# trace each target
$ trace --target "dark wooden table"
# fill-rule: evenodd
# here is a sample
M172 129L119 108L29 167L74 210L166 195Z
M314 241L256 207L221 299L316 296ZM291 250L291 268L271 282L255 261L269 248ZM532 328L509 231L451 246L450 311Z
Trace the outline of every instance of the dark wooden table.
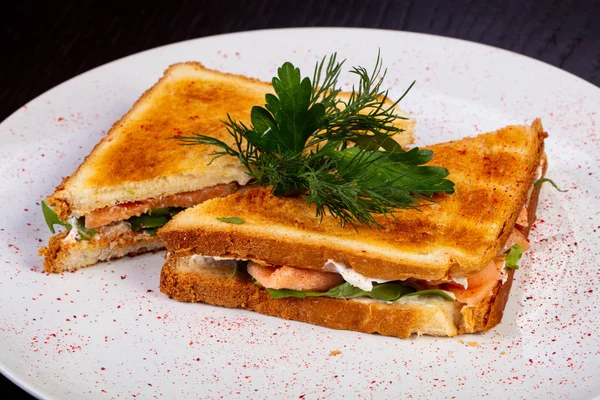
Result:
M429 33L469 40L503 48L535 58L566 70L600 87L600 0L496 0L490 1L408 0L404 1L386 0L214 0L149 2L137 0L110 4L106 1L90 2L71 2L48 0L43 2L15 1L3 6L0 16L0 53L3 57L0 79L0 121L40 94L71 77L108 62L143 50L188 39L230 32L283 27L322 26L364 27ZM32 398L0 375L0 393L4 393L4 398Z

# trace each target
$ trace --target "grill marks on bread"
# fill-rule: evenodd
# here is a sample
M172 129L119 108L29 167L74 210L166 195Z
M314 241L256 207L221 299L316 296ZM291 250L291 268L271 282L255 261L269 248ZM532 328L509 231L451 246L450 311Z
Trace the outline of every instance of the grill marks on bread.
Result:
M456 194L436 196L436 204L424 206L421 210L399 210L397 220L379 219L385 228L380 230L359 227L358 232L351 227L341 228L337 220L328 216L321 221L315 217L314 210L307 207L304 198L274 198L267 189L252 190L222 199L212 200L176 216L159 234L170 251L225 257L247 258L275 265L285 265L320 270L328 258L344 263L363 275L384 279L443 279L449 276L459 278L471 275L483 269L502 249L526 200L542 155L544 134L540 121L536 120L532 126L509 126L495 132L429 147L434 151L433 165L442 165L450 171L450 179L456 183ZM215 219L224 216L236 215L244 219L244 225L226 226Z

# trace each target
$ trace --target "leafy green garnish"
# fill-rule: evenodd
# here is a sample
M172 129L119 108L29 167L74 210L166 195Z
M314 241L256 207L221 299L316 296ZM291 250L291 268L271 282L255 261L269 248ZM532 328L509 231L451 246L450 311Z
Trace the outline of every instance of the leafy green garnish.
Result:
M385 301L395 301L404 296L425 295L436 295L441 296L447 300L454 301L454 298L444 291L440 290L429 290L417 291L414 289L397 282L391 282L379 284L374 284L372 291L365 291L346 282L325 292L298 291L289 289L267 289L274 299L289 297L303 298L310 297L324 297L350 299L360 297L365 297Z
M562 192L566 192L569 190L561 190L554 181L548 178L541 178L535 182L533 186L536 187L537 187L546 182L549 182L557 191Z
M160 208L152 210L139 216L130 217L130 218L126 220L131 226L132 230L136 232L143 230L152 235L156 235L157 230L166 224L174 216L182 210L181 208L172 207L168 208Z
M57 214L42 200L41 206L44 217L48 227L53 235L55 232L54 225L59 225L64 227L68 230L71 230L71 226L68 222L64 222L60 220Z
M217 220L227 223L234 224L243 224L243 220L241 218L237 217L219 217L221 218L217 218Z
M519 269L518 262L521 258L523 253L523 251L522 247L518 244L514 244L510 249L505 258L505 268L515 269Z
M41 205L43 214L46 222L50 230L54 234L55 232L54 225L59 225L65 228L70 231L74 227L72 227L71 223L62 221L54 211L43 201L42 201ZM78 219L72 219L72 221L75 221L75 227L77 230L80 239L84 240L88 240L95 235L97 231L93 229L86 229L83 221L83 217Z
M75 221L76 228L79 236L79 239L84 240L88 240L92 238L97 232L95 229L89 229L85 227L83 216Z
M252 107L249 126L234 120L229 114L225 125L234 142L233 146L213 137L195 133L191 136L174 137L184 145L211 145L217 148L213 154L217 157L228 155L238 158L252 178L262 186L270 187L275 196L300 195L316 207L316 215L322 218L327 212L340 220L341 225L361 223L368 225L380 225L372 214L382 214L391 218L397 208L415 208L432 201L431 195L435 193L454 193L454 184L446 178L449 174L446 168L422 165L431 160L433 152L416 148L406 152L392 137L403 130L393 124L398 119L406 119L397 113L396 107L412 86L394 104L387 104L387 92L381 89L385 74L379 54L374 69L370 74L364 67L356 67L351 70L361 81L346 100L339 98L338 80L343 62L337 62L335 54L317 63L312 81L308 77L302 78L300 70L288 62L283 64L272 81L275 94L267 94L265 107L258 106Z

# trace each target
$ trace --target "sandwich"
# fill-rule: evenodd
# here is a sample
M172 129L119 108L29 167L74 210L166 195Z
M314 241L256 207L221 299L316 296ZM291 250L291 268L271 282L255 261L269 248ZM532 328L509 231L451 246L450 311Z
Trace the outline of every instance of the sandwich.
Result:
M162 249L163 244L155 231L182 210L212 198L230 195L251 182L251 177L235 157L227 156L212 160L214 148L210 146L184 146L171 138L199 133L232 145L232 139L223 120L247 121L253 106L264 104L265 94L273 91L272 85L254 79L207 69L195 61L173 65L167 69L162 78L140 98L122 118L116 122L74 173L63 181L42 205L46 220L53 234L55 225L63 226L65 230L51 237L47 246L41 248L45 271L59 273L93 265L97 262ZM398 143L405 145L411 142L414 120L402 119L396 123L404 131L395 137Z
M342 224L330 214L315 216L315 205L307 205L306 198L274 196L270 188L255 188L226 197L211 200L178 214L157 233L167 248L167 260L161 272L160 291L175 300L251 310L263 314L332 328L408 338L411 334L446 336L490 330L501 321L519 258L529 246L527 238L536 217L536 207L546 165L544 150L545 133L538 119L530 126L511 126L478 136L430 146L434 156L428 165L446 167L454 184L454 193L438 193L420 207L398 210L391 216L375 215L376 226Z

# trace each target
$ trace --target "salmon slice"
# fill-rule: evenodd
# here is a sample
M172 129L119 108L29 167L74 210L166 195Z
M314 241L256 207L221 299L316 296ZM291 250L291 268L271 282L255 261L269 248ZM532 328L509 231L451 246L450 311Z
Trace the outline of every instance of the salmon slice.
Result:
M85 215L85 227L89 229L107 225L113 222L127 219L134 216L138 216L153 209L169 207L177 207L188 208L213 198L226 196L235 192L240 187L236 182L225 184L220 184L195 191L185 192L159 198L154 198L142 201L123 203L94 210Z
M499 282L498 280L490 280L481 285L477 287L465 289L461 289L454 286L448 286L445 290L451 291L459 302L464 303L468 305L476 304L480 302L490 294L494 289Z
M289 267L285 266L277 268L258 264L253 262L249 262L247 268L248 273L260 284L266 288L275 289L290 289L300 291L325 291L344 282L344 280L341 275L336 273L311 270Z
M516 223L517 224L523 227L527 227L529 225L529 221L528 208L526 204L521 210L518 216Z
M453 285L445 285L445 290L451 291L459 302L470 304L475 304L481 301L491 293L502 277L502 269L504 266L504 257L500 257L490 262L487 267L478 273L468 278L468 289L461 288Z
M522 248L524 252L530 248L530 244L527 238L517 229L513 229L507 240L505 247L506 249L510 249L514 244L519 244Z

